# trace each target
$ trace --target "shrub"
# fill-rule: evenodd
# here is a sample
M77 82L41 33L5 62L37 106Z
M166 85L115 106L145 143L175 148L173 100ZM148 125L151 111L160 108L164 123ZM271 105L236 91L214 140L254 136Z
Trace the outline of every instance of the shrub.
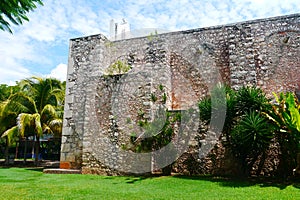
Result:
M259 156L262 155L260 162L263 163L266 156L266 151L269 146L271 141L273 137L273 131L266 118L262 116L259 112L253 111L249 111L251 112L245 114L245 115L234 128L231 132L231 136L232 140L231 148L235 156L237 157L241 164L245 175L250 175L251 170L254 164L258 159ZM262 169L257 169L257 173L258 175Z
M290 91L286 93L280 93L278 97L275 93L274 95L276 100L276 104L272 106L272 108L268 112L264 113L269 119L272 123L275 130L275 136L280 146L281 156L280 154L279 174L284 177L292 175L292 170L297 166L296 159L297 155L300 151L300 112L299 114L300 105L295 96Z
M269 99L267 98L266 97L264 93L260 88L252 87L246 86L248 87L243 87L238 90L236 94L236 101L237 101L235 109L237 116L241 116L252 111L261 112L270 109L271 107L269 103Z
M222 142L234 155L240 162L246 174L249 174L250 170L257 159L259 155L263 154L268 147L272 138L272 133L267 120L261 113L271 107L270 106L269 101L261 89L253 87L243 87L236 91L233 90L226 86L217 86L212 90L211 95L199 102L200 119L205 126L210 126L210 123L213 117L213 113L218 111L226 106L226 110L225 121L222 132L225 136L227 140ZM207 128L201 128L201 130L207 130ZM222 92L225 93L225 98ZM263 162L264 158L260 161Z

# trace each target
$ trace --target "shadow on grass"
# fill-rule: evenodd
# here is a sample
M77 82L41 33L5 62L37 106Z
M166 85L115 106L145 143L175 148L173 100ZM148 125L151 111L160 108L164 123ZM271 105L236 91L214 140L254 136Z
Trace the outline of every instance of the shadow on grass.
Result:
M16 160L12 163L7 164L3 161L0 162L0 167L3 168L24 168L33 167L35 166L34 161L27 160L25 163L23 160Z
M26 168L26 170L34 171L39 172L43 172L44 168L42 167L36 167L32 168Z
M193 180L206 181L217 183L221 186L226 187L238 188L243 187L250 187L256 185L260 186L261 187L276 187L282 190L289 186L292 186L298 189L300 189L300 179L298 178L299 179L294 178L288 181L284 181L280 179L272 178L249 178L227 177L222 176L202 175L189 176L183 175L173 175L169 177L171 177L181 179ZM123 176L125 179L125 183L132 184L148 179L156 178L158 177L162 177L162 175L158 174L151 174L153 175L141 176L130 176L132 175L127 176ZM116 176L108 176L104 178L107 179L117 179L120 177Z
M117 176L108 176L103 179L109 179L111 180L116 179L120 179L118 178L123 177L125 179L125 183L132 184L148 179L149 179L153 178L158 177L160 176L151 174L147 175L135 175L129 174L131 175Z
M124 176L125 180L125 183L130 184L134 184L134 183L142 181L146 179L153 178L152 176ZM117 176L108 176L103 179L108 179L112 180L115 179L119 179L119 177Z
M142 181L150 177L129 177L125 179L126 181L126 183L130 184L134 184L134 183Z
M295 179L288 181L283 181L279 179L272 178L268 178L258 179L259 178L254 179L238 178L227 177L207 176L190 176L176 175L172 177L183 179L198 180L200 180L214 182L218 182L220 186L236 188L239 187L248 187L256 185L258 185L261 187L276 187L282 190L289 186L292 186L298 189L300 189L300 181L299 179Z

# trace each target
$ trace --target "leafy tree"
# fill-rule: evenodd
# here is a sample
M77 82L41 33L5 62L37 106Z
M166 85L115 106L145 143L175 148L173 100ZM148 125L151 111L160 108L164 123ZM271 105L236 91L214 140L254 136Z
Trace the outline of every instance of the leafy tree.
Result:
M5 136L4 134L6 130L8 130L15 126L16 123L17 113L9 110L7 109L7 105L8 101L4 101L0 103L0 134L3 138ZM6 146L5 151L4 157L5 155L5 163L8 164L9 158L9 152L8 152L10 144L11 144L14 139L15 138L16 138L18 134L16 130L16 129L12 130L11 129L11 133L9 137L5 137L5 142Z
M7 130L14 126L15 126L16 123L17 113L14 112L6 109L6 106L8 102L8 98L15 93L20 89L18 86L9 86L5 84L1 84L0 87L0 136ZM5 137L5 142L6 146L5 151L5 163L8 163L8 156L9 145L12 141L12 138ZM12 137L15 137L17 134L13 133Z
M0 102L7 100L11 94L18 92L21 89L17 86L9 86L5 84L1 84L0 87Z
M22 91L11 96L7 105L7 109L18 113L17 125L10 129L5 132L2 137L6 137L11 138L17 127L18 132L21 137L28 137L32 133L36 139L35 152L35 157L36 165L38 161L39 149L40 146L39 139L44 133L59 134L59 131L61 131L62 121L62 115L58 113L56 109L60 111L62 110L64 95L64 88L60 81L55 79L47 78L46 79L35 77L31 77L33 78L23 80L19 83Z
M16 25L20 25L22 24L24 20L29 21L28 17L26 15L28 12L33 10L37 7L38 3L39 5L43 5L42 0L1 0L0 3L0 29L12 33L12 31L10 27L10 22Z
M9 86L8 86L5 84L1 84L0 87L0 102L5 100L8 99L9 95L10 95Z

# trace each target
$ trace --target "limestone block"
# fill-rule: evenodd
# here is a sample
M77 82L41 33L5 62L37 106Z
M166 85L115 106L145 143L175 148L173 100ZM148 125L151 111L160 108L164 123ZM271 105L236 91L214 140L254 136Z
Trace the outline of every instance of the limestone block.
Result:
M75 162L75 156L73 154L69 153L67 155L66 153L65 159L66 157L65 161L71 162Z
M67 143L63 143L61 150L63 152L70 152L71 150L72 144Z
M69 136L74 134L74 129L72 127L64 126L63 129L63 136Z
M64 113L64 117L65 119L68 118L72 118L73 117L73 113L70 109L68 110L69 109L65 109ZM69 104L66 103L65 105L67 106Z

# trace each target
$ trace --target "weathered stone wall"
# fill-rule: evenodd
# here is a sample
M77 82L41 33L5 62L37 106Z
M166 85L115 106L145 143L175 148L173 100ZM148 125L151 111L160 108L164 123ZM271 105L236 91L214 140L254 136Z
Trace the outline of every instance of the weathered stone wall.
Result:
M226 83L234 88L238 88L244 85L256 85L264 89L267 94L280 91L295 90L300 81L299 71L300 61L299 55L300 37L300 14L245 22L228 25L197 29L111 42L102 35L97 35L70 40L70 48L63 132L61 154L61 168L82 168L83 173L116 174L121 173L117 169L124 171L131 171L139 169L145 171L154 169L151 156L134 156L121 153L128 144L131 132L139 132L138 122L142 118L150 121L154 119L157 112L161 106L169 110L186 110L193 106L202 98L207 95L212 87L219 82ZM199 144L193 138L190 142L190 150L180 158L176 166L177 171L194 173L212 171L213 164L205 163L210 170L182 169L184 162L192 162L194 166L205 168L197 157ZM132 68L128 73L116 75L105 75L105 70L118 60L128 63ZM224 161L216 163L220 169L224 165ZM164 94L167 101L162 101ZM138 160L140 165L133 165ZM153 100L154 95L158 100ZM122 166L127 165L126 170Z

